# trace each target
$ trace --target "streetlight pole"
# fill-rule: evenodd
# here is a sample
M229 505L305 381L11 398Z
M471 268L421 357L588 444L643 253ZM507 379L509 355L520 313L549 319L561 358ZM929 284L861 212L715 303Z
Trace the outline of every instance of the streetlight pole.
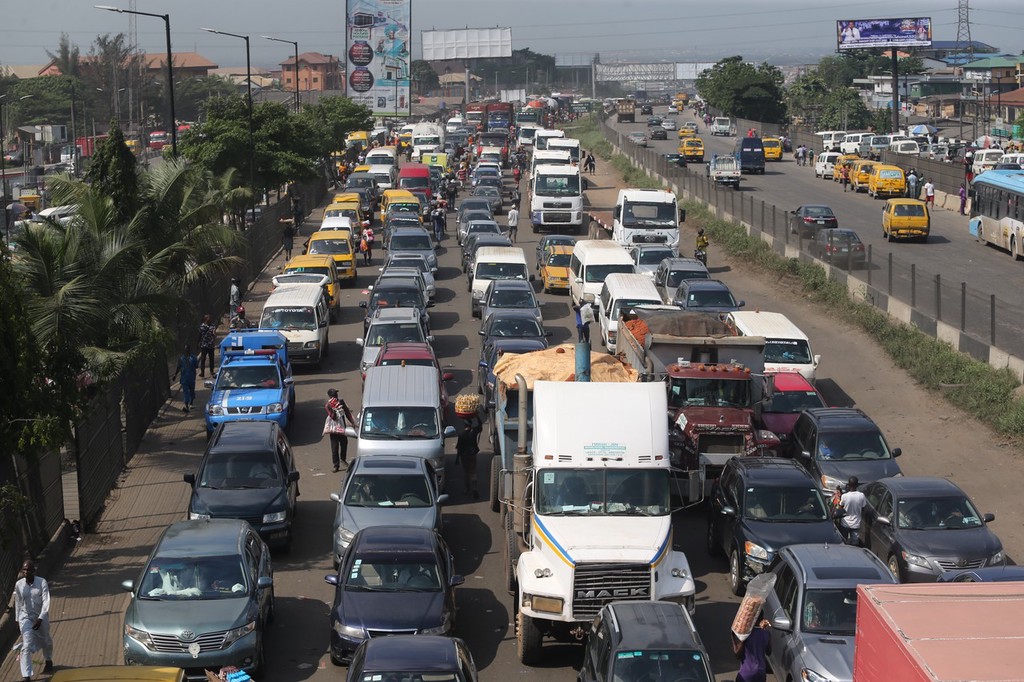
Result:
M3 203L2 207L4 218L4 227L6 244L9 246L10 242L10 226L8 206L6 170L6 164L4 148L5 134L3 124L4 120L3 109L6 103L7 93L0 96L0 199ZM34 97L30 94L19 97L17 101L21 101ZM23 158L23 165L25 161Z
M256 203L255 166L255 158L254 135L252 90L251 75L250 42L250 36L221 31L210 28L201 28L201 30L212 33L236 38L244 40L246 49L246 72L249 139L249 176L252 195L252 217L254 225L256 221L256 213L255 209Z
M297 114L300 110L300 97L298 72L299 66L299 61L298 42L269 36L263 34L263 38L272 41L291 44L294 48L294 61L295 109Z
M162 19L165 25L167 76L167 82L169 103L170 131L171 135L172 155L177 157L177 128L175 108L173 66L169 14L160 14L144 12L133 10L126 10L115 7L96 4L95 8L119 13L146 16Z

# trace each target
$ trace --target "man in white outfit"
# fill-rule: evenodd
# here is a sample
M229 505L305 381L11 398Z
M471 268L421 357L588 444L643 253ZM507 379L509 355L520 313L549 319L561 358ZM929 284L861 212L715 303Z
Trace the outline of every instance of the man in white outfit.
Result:
M22 566L22 578L17 581L14 592L15 612L22 638L20 661L21 672L25 681L30 680L32 676L32 654L39 650L43 651L45 659L44 674L53 671L52 652L53 644L49 629L49 613L50 599L47 581L35 575L36 569L34 562L27 559Z
M508 212L507 216L508 220L509 235L510 239L513 243L516 241L519 217L519 212L517 207L513 206Z

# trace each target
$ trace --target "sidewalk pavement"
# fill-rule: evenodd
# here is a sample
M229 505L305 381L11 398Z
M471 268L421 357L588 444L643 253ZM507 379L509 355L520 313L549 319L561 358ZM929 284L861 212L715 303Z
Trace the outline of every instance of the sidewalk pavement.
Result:
M124 580L135 580L161 532L171 523L184 519L191 488L181 480L183 473L195 472L206 444L203 408L207 395L199 379L196 406L190 415L182 414L180 386L172 387L172 394L146 432L139 449L109 495L95 533L84 535L54 574L42 576L50 583L50 619L56 668L121 664L123 615L130 598L120 585ZM279 250L244 296L247 308L251 306L256 320L272 285L271 279L284 265L284 254ZM18 653L8 651L0 668L0 681L21 679ZM311 233L322 217L322 207L318 207L300 230L299 239ZM35 679L42 679L42 652L36 653Z

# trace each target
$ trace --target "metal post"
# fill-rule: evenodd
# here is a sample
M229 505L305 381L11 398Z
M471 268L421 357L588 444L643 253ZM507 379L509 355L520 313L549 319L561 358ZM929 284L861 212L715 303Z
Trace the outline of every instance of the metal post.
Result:
M899 131L899 92L898 63L897 49L893 48L891 52L892 78L892 100L891 123L892 128L891 132L895 134Z
M10 241L10 224L8 206L7 191L6 168L4 144L3 112L4 100L8 95L4 94L0 96L0 201L3 204L0 207L3 211L4 221L4 228L6 243L9 247Z
M870 287L872 283L872 272L873 266L872 249L872 245L868 243L867 248L866 260L867 278L867 282Z
M175 106L172 54L169 14L157 15L165 22L166 54L167 68L170 126L172 152L172 156L177 157L177 128Z
M911 304L913 308L916 308L916 263L911 263Z
M942 320L941 307L941 274L936 274L935 277L936 294L935 292L936 318L939 322Z
M761 200L761 216L760 223L757 229L762 232L764 231L764 227L766 223L765 218L765 213L766 209L764 200Z
M990 297L990 341L993 346L996 342L996 298L994 293Z
M966 326L966 293L967 287L966 282L961 282L961 301L960 330L965 332Z
M773 205L772 216L772 234L775 238L777 234L777 213Z
M852 272L853 255L852 238L848 234L844 236L844 240L846 244L847 252L847 257L846 270L848 274Z
M892 294L893 288L893 256L892 252L888 252L888 286L887 291L889 296L893 295Z

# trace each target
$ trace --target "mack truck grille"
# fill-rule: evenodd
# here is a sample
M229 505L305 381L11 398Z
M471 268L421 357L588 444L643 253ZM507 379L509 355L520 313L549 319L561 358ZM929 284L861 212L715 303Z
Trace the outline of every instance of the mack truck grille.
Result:
M652 598L651 591L651 568L649 564L579 564L575 566L574 577L572 611L574 621L587 621L595 618L603 606L613 601L625 600L636 601L648 601Z

